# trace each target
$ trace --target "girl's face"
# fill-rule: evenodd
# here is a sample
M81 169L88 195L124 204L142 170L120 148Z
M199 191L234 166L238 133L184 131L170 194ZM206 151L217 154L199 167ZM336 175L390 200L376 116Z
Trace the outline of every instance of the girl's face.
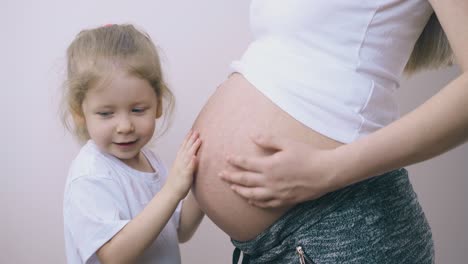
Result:
M158 117L158 104L161 103L156 94L151 86L146 80L135 77L122 72L116 72L105 84L90 88L87 93L82 105L85 122L90 137L101 150L110 154L118 158L129 165L139 163L141 148L148 143L154 133L156 120Z

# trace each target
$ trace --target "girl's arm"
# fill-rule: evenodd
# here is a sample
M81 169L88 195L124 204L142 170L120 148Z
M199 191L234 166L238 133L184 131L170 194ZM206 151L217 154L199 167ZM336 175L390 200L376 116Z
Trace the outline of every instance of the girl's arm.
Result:
M185 139L178 153L175 161L168 176L167 180L160 192L157 193L147 206L109 241L100 248L97 252L97 256L102 263L136 263L138 258L142 255L146 248L148 248L158 236L165 226L174 212L178 204L187 194L193 181L193 173L196 167L196 154L201 142L197 133L189 133Z
M97 251L97 256L102 263L136 263L138 258L153 242L158 236L169 220L176 208L179 202L184 197L177 194L172 190L165 186L155 196L139 215L135 217L110 240Z
M188 241L192 236L198 227L202 220L204 215L203 211L199 207L192 193L189 193L188 197L184 201L182 207L180 221L178 231L178 236L179 242L183 243Z
M421 106L393 123L366 137L333 150L319 150L300 142L263 135L253 139L260 147L276 150L275 154L265 157L229 157L228 161L233 165L243 170L234 172L223 171L220 176L232 185L233 190L256 206L265 207L274 207L314 199L327 193L385 172L429 159L445 152L465 142L468 138L468 56L468 0L430 0L431 3L448 38L458 63L463 73Z

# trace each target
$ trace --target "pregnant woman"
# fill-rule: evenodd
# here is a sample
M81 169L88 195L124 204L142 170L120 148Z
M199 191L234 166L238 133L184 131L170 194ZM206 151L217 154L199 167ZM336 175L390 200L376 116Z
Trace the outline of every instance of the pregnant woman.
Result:
M434 251L430 229L403 167L436 156L467 140L468 112L464 109L468 102L468 33L468 0L383 0L361 1L335 0L252 0L250 13L254 39L240 60L232 63L233 73L218 88L201 111L194 125L203 139L194 193L201 207L213 222L231 237L236 249L232 260L237 261L241 252L246 263L434 263ZM394 95L403 71L412 72L426 66L440 66L452 61L452 51L463 72L459 77L412 113L399 118Z

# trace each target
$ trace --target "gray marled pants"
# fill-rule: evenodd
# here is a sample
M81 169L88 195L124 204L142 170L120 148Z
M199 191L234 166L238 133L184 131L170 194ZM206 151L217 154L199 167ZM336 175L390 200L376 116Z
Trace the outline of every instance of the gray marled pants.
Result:
M408 178L406 169L399 169L328 194L316 200L307 202L297 205L266 230L252 240L243 242L231 240L236 247L233 258L233 262L238 262L240 251L244 252L243 263L304 263L327 264L348 263L352 264L363 263L382 264L386 263L411 264L419 264L434 263L434 252L431 231L429 226Z

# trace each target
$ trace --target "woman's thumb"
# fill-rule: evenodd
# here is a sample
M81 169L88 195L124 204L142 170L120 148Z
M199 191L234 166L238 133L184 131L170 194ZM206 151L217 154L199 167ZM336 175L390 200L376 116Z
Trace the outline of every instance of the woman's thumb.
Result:
M261 148L271 150L279 150L283 149L283 143L284 140L280 137L272 135L257 134L252 136L252 140L255 144Z

